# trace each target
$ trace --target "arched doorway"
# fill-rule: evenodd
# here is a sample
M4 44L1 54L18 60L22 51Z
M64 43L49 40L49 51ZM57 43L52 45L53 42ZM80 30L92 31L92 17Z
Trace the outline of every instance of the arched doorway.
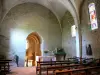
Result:
M26 63L27 61L26 66L35 66L36 64L36 56L41 56L41 49L40 51L41 45L41 40L39 35L37 34L39 33L34 32L30 34L29 34L27 38L26 37L27 42L26 47Z

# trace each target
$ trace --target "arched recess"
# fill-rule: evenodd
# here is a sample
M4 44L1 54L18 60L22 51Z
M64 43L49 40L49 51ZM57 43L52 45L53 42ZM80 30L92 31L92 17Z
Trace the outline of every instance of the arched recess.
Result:
M67 55L65 56L70 57L72 57L77 55L76 44L76 36L72 37L72 34L71 29L73 25L75 25L74 19L72 15L69 11L66 11L66 12L62 19L62 46L64 49ZM73 46L73 47L72 48L72 46Z
M62 0L64 1L59 0L66 8L71 14L73 17L76 28L76 49L77 53L76 56L79 57L80 57L81 49L82 48L81 45L81 36L80 25L80 21L79 14L75 8L75 7L71 1L72 0L68 0L68 3L67 0ZM67 1L68 4L66 4ZM67 6L70 5L70 7Z
M41 40L39 35L37 34L39 33L33 32L31 34L30 33L26 39L27 41L26 55L26 60L32 60L32 66L33 66L37 65L35 64L36 60L36 56L41 56L41 48L40 50L41 46Z

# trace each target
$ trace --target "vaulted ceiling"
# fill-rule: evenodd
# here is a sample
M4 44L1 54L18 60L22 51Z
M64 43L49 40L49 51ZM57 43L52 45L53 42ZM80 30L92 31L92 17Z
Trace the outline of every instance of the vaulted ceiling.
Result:
M79 14L78 13L80 5L83 0L2 0L3 2L3 19L9 11L9 10L15 6L20 4L29 2L33 3L37 3L46 7L49 9L55 14L59 21L61 20L61 19L64 15L67 10L70 11L70 12L72 15L75 21L75 19L78 19L78 17Z

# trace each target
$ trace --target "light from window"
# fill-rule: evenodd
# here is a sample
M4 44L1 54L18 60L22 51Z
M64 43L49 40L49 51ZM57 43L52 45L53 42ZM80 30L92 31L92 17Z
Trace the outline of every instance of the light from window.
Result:
M72 37L76 37L76 26L74 24L71 28Z

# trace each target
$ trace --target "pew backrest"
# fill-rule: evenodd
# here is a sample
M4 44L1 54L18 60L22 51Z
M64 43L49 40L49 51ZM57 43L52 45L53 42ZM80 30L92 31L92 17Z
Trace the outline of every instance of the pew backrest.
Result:
M57 71L55 71L55 75L66 74L72 74L73 72L77 72L77 73L81 71L85 71L83 72L88 73L89 69L90 71L94 69L99 69L100 71L100 66L96 66L94 67L90 67L78 69L71 70L73 69L69 70ZM90 74L89 73L89 75L90 75Z

